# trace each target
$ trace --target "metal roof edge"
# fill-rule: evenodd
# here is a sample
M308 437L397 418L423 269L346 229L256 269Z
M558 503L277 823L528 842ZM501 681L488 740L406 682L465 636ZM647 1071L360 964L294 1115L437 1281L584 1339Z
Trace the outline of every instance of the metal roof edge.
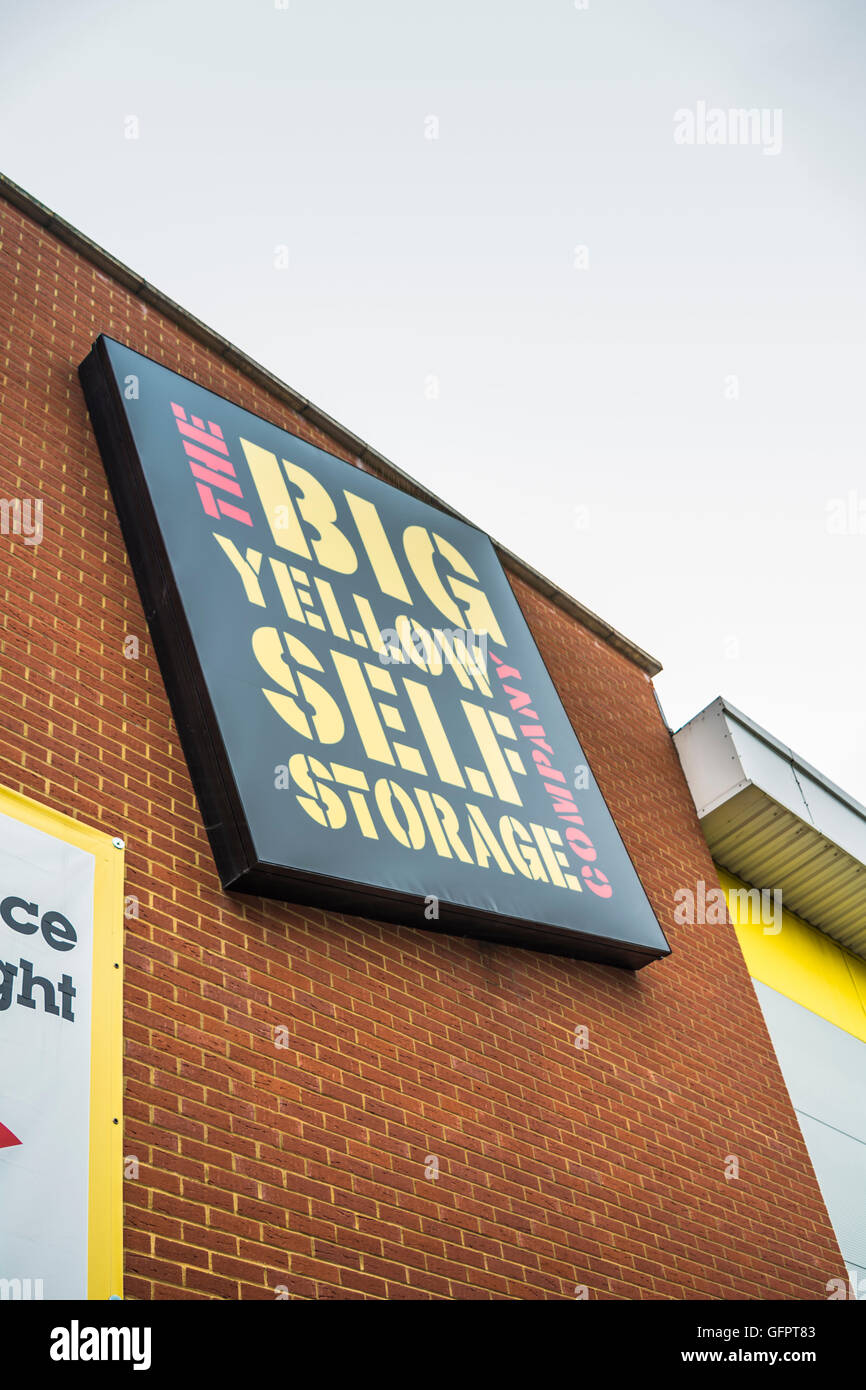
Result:
M730 703L725 697L719 695L680 728L685 728L713 708L718 708L750 732L768 747L818 784L830 795L839 801L860 818L866 821L866 808L852 796L800 756L792 749Z
M0 197L13 206L168 319L203 346L236 367L264 389L354 453L358 461L373 470L386 481L470 525L474 524L333 418L135 272L0 172ZM490 538L503 566L551 601L652 678L663 669L660 662L504 546Z

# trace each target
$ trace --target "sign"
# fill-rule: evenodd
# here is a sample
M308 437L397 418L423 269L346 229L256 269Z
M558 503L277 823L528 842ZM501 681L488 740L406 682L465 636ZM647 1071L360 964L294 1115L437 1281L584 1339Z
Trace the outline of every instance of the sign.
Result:
M12 792L0 789L0 1202L0 1299L102 1299L122 1294L121 981L123 852L107 836Z
M107 338L100 337L79 372L221 880L225 888L639 967L669 949L488 537L477 529L298 438Z

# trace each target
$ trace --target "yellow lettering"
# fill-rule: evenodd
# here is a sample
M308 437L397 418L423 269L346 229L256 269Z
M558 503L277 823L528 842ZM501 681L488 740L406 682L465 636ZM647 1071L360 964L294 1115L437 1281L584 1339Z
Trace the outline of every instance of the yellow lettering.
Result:
M377 712L376 706L369 692L360 664L354 657L333 650L331 655L346 696L348 706L357 727L366 754L369 758L391 765L395 763L386 732ZM387 676L387 672L383 670L382 675Z
M392 779L378 778L374 789L375 799L384 823L394 837L404 847L416 850L422 849L426 841L423 822L412 800L402 787ZM401 823L394 808L394 801L398 803L406 821L405 828Z
M240 441L267 521L276 544L308 560L312 559L276 455L241 437Z
M288 478L302 490L298 502L298 509L306 522L316 530L316 538L312 540L312 546L319 563L324 567L342 574L352 574L357 570L358 564L354 549L341 530L334 524L337 516L336 509L330 494L318 479L306 469L284 460L283 464Z
M372 567L382 592L411 605L412 600L405 583L392 547L374 503L345 490L345 495Z
M475 572L456 548L437 534L432 535L425 527L414 525L405 529L403 539L404 550L417 580L427 596L444 616L457 626L487 633L502 646L508 645L485 594L479 587ZM451 593L445 587L437 569L435 550L446 559L454 570L476 582L470 585L452 575L446 577ZM465 615L459 608L454 598L461 598L466 604Z
M244 560L233 541L214 532L214 537L240 576L248 601L259 606L267 606L258 578L262 559L262 552L248 548Z
M522 801L485 710L469 701L463 700L461 702L496 791L501 800L521 806Z
M466 603L466 619L463 625L477 632L487 632L496 641L503 646L507 644L484 591L477 587L478 581L475 572L456 548L437 534L433 537L440 552L459 573L474 581L474 585L469 585L451 576L448 580L452 593Z
M424 788L415 788L415 794L431 834L431 839L438 854L442 857L452 858L451 847L462 862L472 864L473 860L460 838L458 817L450 803L439 793L430 793Z
M347 819L346 810L337 793L322 783L334 780L330 772L319 760L302 753L295 753L290 759L288 765L290 778L308 795L299 795L295 798L309 816L323 827L339 829L345 826Z
M505 855L480 808L467 802L466 808L469 818L469 827L478 864L482 869L489 866L491 855L503 873L513 876L514 870Z
M348 788L348 795L363 835L367 838L379 839L364 793L369 791L369 784L363 772L332 762L331 767L335 781Z
M547 882L547 876L537 851L532 846L532 838L522 823L513 816L503 815L499 822L499 832L508 855L520 873L528 879Z
M263 687L263 693L280 716L293 729L307 739L317 738L321 743L332 744L340 741L346 731L339 707L326 688L302 671L298 673L297 683L291 667L285 657L279 632L274 627L260 627L253 632L252 645L257 661L268 676L288 694L283 694ZM323 672L323 668L315 656L300 639L287 632L282 635L289 654L299 666ZM312 711L312 723L296 698L299 694L298 685Z

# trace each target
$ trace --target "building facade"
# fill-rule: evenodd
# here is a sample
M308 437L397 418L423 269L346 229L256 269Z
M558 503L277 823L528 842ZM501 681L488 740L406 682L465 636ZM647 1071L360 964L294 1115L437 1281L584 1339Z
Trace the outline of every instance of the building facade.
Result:
M834 1296L866 1298L866 913L866 809L764 729L720 697L674 735L743 953L849 1273L847 1288L834 1290Z
M77 372L102 333L350 465L432 505L441 505L376 454L10 183L0 185L0 460L4 514L0 785L125 845L122 1053L123 1297L139 1299L380 1298L820 1299L845 1268L738 939L731 926L674 920L679 890L719 882L675 748L654 696L652 659L506 551L498 556L672 954L636 972L611 965L222 889Z

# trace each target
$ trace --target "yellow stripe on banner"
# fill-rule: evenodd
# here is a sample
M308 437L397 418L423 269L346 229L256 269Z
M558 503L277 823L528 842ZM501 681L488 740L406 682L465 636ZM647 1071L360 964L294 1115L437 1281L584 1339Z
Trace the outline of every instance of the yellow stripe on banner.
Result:
M752 976L840 1028L866 1042L866 961L846 950L822 932L783 908L781 930L776 933L764 929L772 926L772 892L762 919L759 905L754 898L748 904L742 893L751 887L719 868L718 874L749 972Z
M124 888L124 850L116 848L111 837L100 833L101 850L96 852L91 1080L91 1151L89 1213L88 1295L91 1300L123 1296L123 1143L122 1100L123 1013L122 984Z
M92 986L90 1146L90 1170L88 1216L88 1299L102 1300L123 1296L123 1273L122 974L124 887L124 851L114 846L113 837L6 788L0 787L0 812L94 856L94 904Z

